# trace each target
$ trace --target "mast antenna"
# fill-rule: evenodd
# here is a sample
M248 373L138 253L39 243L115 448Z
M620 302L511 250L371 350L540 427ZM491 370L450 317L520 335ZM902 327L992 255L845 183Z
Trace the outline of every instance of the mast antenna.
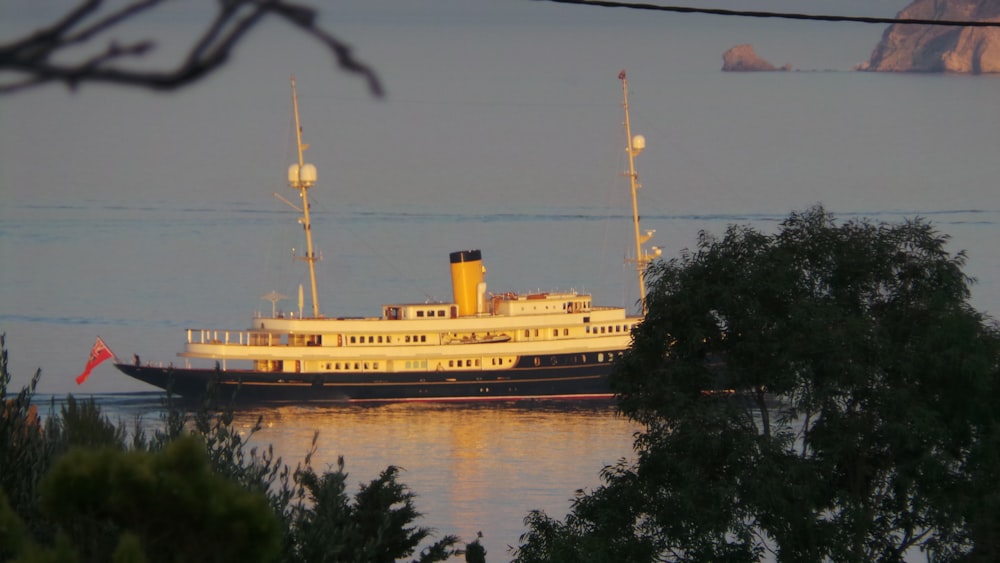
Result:
M315 263L318 259L314 251L311 231L310 208L307 192L308 188L315 184L317 177L316 167L311 164L305 163L303 153L309 146L302 141L302 130L299 117L297 98L296 84L294 74L291 78L291 85L297 147L298 162L290 166L288 176L289 185L300 192L302 203L302 215L301 222L304 229L306 241L306 255L296 258L307 262L309 268L311 292L313 315L316 319L320 317L315 267Z
M619 79L622 83L624 115L625 119L624 123L627 143L626 151L628 155L631 199L632 205L635 246L635 258L627 261L635 262L638 280L641 310L642 314L646 314L646 293L645 272L648 265L653 259L661 255L662 251L657 247L652 247L652 252L646 252L643 248L643 244L651 239L656 230L648 230L644 233L640 233L640 218L638 210L637 190L641 188L634 162L635 157L645 149L646 143L644 136L640 135L632 136L629 115L627 72L623 69L619 74Z

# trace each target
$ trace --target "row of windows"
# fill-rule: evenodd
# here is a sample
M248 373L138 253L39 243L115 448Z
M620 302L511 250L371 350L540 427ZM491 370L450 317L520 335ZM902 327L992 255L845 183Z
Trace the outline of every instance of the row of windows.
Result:
M392 343L392 337L388 335L382 336L383 335L374 336L368 335L370 336L350 336L348 341L352 344L377 343ZM405 335L403 338L404 342L408 343L413 342L427 342L427 335Z
M370 335L366 336L349 336L349 344L362 344L366 343L373 344L392 343L392 336L388 335ZM596 326L586 325L585 331L589 334L604 334L628 332L632 325ZM422 334L420 335L405 335L401 337L405 343L427 343L427 335ZM570 332L570 328L554 328L552 331L552 337L559 337L561 332L561 336L569 336ZM524 338L540 337L540 329L524 329Z
M533 365L537 367L546 366L554 366L562 364L571 365L588 363L588 356L584 354L558 358L555 356L547 357L533 357ZM612 352L605 353L601 352L596 355L598 363L613 362L616 353ZM621 357L621 351L616 354ZM593 360L594 356L590 356L590 359Z
M368 370L370 369L375 370L379 370L379 362L376 361L371 363L367 362L327 362L325 366L327 370L340 370L347 371Z
M438 310L429 310L425 312L424 310L416 310L416 317L420 318L427 317L432 317L436 316L442 318L446 316L446 312L443 308Z
M380 362L376 361L372 362L366 362L357 361L353 362L325 362L325 370L342 371L366 371L371 370L376 371L380 369ZM453 359L447 361L447 368L477 367L481 367L481 360L477 358L472 359ZM426 370L428 365L428 360L406 360L404 365L406 370ZM492 365L503 365L503 358L492 358ZM442 369L443 365L438 363L438 369Z
M531 337L532 333L532 329L524 329L524 337ZM552 336L558 337L560 330L557 328L552 330ZM569 336L569 328L563 328L562 331L563 336ZM534 329L533 331L535 337L539 337L540 333L539 329Z
M627 332L631 331L632 325L597 326L592 327L588 325L586 328L586 332L594 334L616 333Z
M325 362L325 369L335 371L378 371L380 367L380 362L355 361L349 362ZM546 358L540 357L534 357L533 362L535 366L549 365L554 366L561 363L572 364L586 364L589 357L585 354L566 357L563 357L561 361L554 356ZM466 359L450 359L447 363L448 369L463 368L481 368L481 360L477 358L468 358ZM426 370L428 365L427 360L406 360L404 369L411 370ZM596 357L598 362L611 362L617 354L619 357L622 353L607 352L609 353L598 353ZM501 367L504 363L504 358L491 357L491 365ZM437 369L442 369L443 365L439 363Z

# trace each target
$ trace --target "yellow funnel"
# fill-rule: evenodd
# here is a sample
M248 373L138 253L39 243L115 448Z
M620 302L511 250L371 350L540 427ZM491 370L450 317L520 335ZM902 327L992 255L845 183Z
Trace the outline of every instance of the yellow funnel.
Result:
M451 271L454 301L458 306L460 316L473 315L477 313L478 289L479 284L483 282L485 269L482 265L480 250L469 250L450 253Z

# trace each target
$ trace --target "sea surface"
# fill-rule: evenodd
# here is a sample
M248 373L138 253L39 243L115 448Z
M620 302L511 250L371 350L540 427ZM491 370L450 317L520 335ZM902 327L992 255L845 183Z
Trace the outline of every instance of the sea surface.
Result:
M137 208L105 202L84 202L76 205L7 207L0 238L17 240L16 269L3 271L3 296L0 314L17 386L39 366L43 369L39 389L48 396L93 397L112 419L130 423L137 416L157 425L163 397L103 364L82 387L72 383L98 334L121 358L139 353L144 361L175 362L187 327L246 328L254 311L270 313L271 303L259 297L274 288L294 297L296 284L307 282L301 271L291 276L291 285L267 285L299 267L279 242L286 223L294 224L294 214L240 202L227 207L179 207L157 202ZM371 480L389 464L404 468L400 480L416 492L421 524L470 541L481 531L489 561L504 561L524 530L523 519L534 508L560 518L568 509L575 490L597 487L602 467L630 457L635 424L616 415L613 403L537 402L523 403L288 406L241 411L235 423L248 432L259 415L265 424L252 442L260 448L270 445L292 467L304 458L315 431L320 433L314 468L331 468L342 455L353 486ZM482 248L493 290L566 289L593 291L603 303L629 306L634 303L634 271L621 262L627 245L608 244L614 230L628 230L628 217L619 213L569 207L511 208L484 215L472 209L350 209L317 213L316 231L320 241L336 241L348 250L327 252L319 276L324 288L338 288L321 294L321 307L348 315L375 314L381 301L448 299L448 258L440 250L462 249L447 233L454 230L475 230L474 245ZM972 301L983 311L996 311L1000 298L999 209L954 209L921 214L951 236L953 248L969 248L967 272L980 278ZM783 214L733 215L647 215L644 220L660 233L685 233L690 245L699 228L721 233L728 223L750 224L762 230L775 229ZM909 215L891 209L843 214L843 218L893 221ZM291 297L276 307L295 311L297 298ZM185 265L190 261L213 267L204 271ZM52 263L31 259L32 255L50 257ZM62 261L74 264L70 270L55 266Z
M303 462L318 431L317 448L310 463L317 472L336 470L339 457L343 457L351 494L391 465L401 469L398 480L416 494L415 506L422 515L415 525L434 528L437 540L448 534L459 535L465 543L475 540L481 531L488 561L506 561L524 530L522 520L532 510L542 510L553 516L563 516L576 489L597 486L600 468L631 456L631 437L636 426L617 415L611 401L559 401L474 404L395 403L372 406L291 406L245 410L235 413L234 426L248 433L262 416L263 428L251 438L251 445L262 451L273 445L275 453L292 469ZM151 393L93 395L110 419L134 429L137 416L146 432L161 424L163 396ZM42 414L51 412L51 398L58 404L62 396L39 396L38 400Z
M270 291L289 296L274 308L297 312L299 285L308 285L297 214L271 194L292 198L284 176L294 157L288 78L296 73L308 159L319 167L320 182L310 191L318 265L320 311L329 316L377 315L383 302L450 301L449 252L481 249L489 291L576 290L593 293L595 303L634 308L637 299L634 267L626 262L632 249L619 72L628 68L632 132L645 135L648 147L639 157L641 223L668 260L693 247L701 230L720 234L733 223L773 232L790 212L821 204L841 220L899 221L921 216L949 238L949 251L965 251L974 307L996 318L1000 309L1000 76L878 75L849 70L871 54L883 26L687 16L531 2L473 0L425 2L345 0L322 14L322 21L380 73L389 95L375 101L359 79L332 69L329 53L278 24L255 29L224 71L189 89L167 94L89 85L71 93L55 86L4 98L0 110L0 332L5 332L15 389L42 369L38 390L45 396L94 396L113 418L157 420L160 396L104 363L82 387L73 383L99 335L120 358L176 364L186 328L246 329L254 312L271 313ZM563 516L576 489L597 486L600 468L630 454L634 425L615 416L613 404L541 403L475 405L297 406L240 413L240 425L265 416L257 444L271 443L292 466L305 455L314 431L320 431L319 469L343 455L353 483L367 482L388 464L401 466L429 526L471 540L482 530L489 561L505 561L531 508ZM204 2L181 2L137 31L163 34L168 55L203 19ZM748 42L768 61L795 66L797 73L720 73L724 50ZM21 0L0 8L0 39L41 25L53 8ZM892 17L907 1L813 0L808 12ZM742 9L802 10L805 3L786 0L691 2L685 4Z

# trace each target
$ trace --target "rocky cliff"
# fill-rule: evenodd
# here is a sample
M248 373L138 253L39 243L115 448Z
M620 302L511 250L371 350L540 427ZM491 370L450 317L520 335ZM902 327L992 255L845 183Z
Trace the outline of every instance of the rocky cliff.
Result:
M774 71L779 70L786 71L792 68L788 65L778 68L769 62L759 57L755 52L751 45L745 44L735 46L726 51L723 55L723 71Z
M884 33L882 39L873 52L869 61L858 66L859 70L894 72L945 72L975 74L988 73L1000 73L1000 28L988 27L955 27L908 25L893 24ZM986 21L1000 21L1000 0L915 0L898 14L897 18Z

